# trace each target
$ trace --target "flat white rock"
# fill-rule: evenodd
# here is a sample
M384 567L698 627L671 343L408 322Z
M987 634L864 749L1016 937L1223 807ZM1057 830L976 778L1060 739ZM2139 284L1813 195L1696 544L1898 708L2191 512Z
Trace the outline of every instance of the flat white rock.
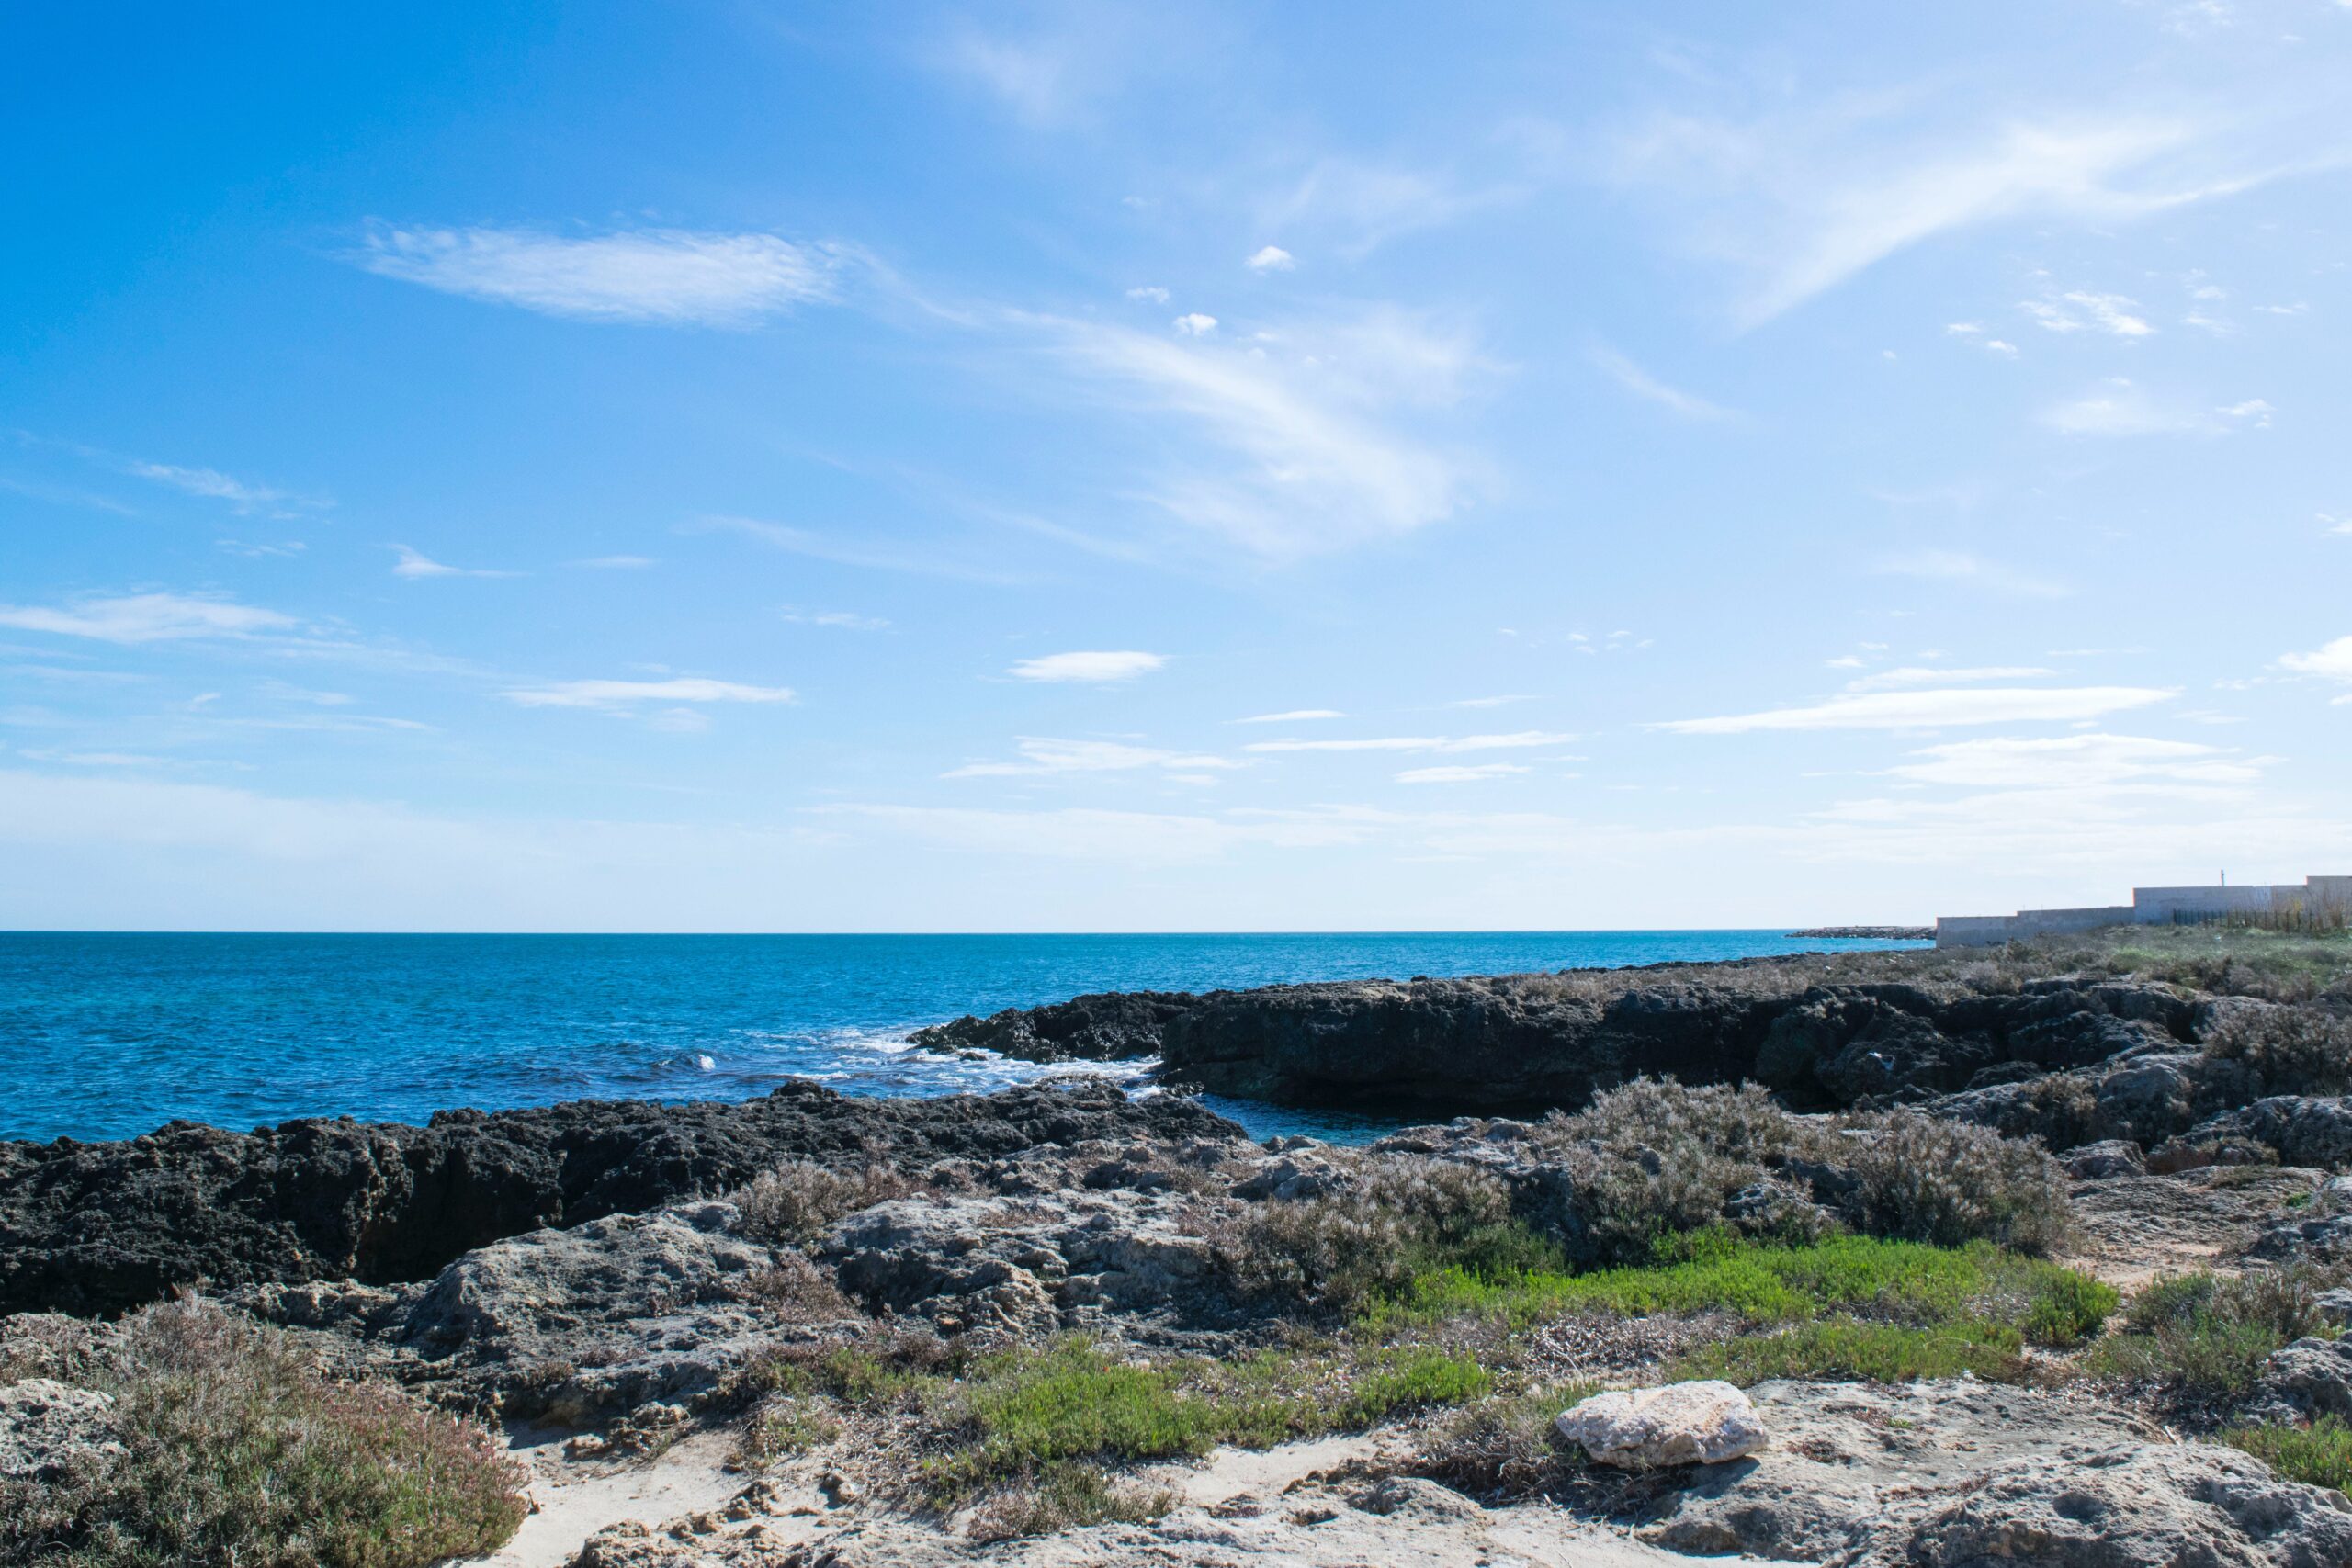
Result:
M1709 1380L1681 1382L1651 1389L1605 1393L1590 1396L1559 1416L1555 1424L1563 1437L1581 1444L1594 1461L1626 1468L1645 1468L1695 1463L1716 1463L1745 1456L1763 1446L1767 1438L1761 1420L1746 1393L1727 1382Z

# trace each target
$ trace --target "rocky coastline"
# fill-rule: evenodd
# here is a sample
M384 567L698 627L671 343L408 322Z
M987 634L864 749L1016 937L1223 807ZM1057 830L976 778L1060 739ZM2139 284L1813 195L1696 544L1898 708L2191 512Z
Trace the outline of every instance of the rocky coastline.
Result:
M48 1562L118 1532L131 1480L160 1443L153 1368L190 1379L192 1343L264 1359L343 1410L356 1392L504 1434L482 1534L495 1562L602 1568L801 1568L874 1563L1687 1562L1692 1554L1869 1564L2352 1562L2352 1511L2327 1456L2352 1448L2352 948L2236 931L1960 955L1888 951L1603 972L1094 997L925 1030L919 1043L1053 1062L1153 1062L1163 1091L1136 1097L1085 1074L985 1096L869 1101L796 1081L744 1105L604 1103L440 1115L423 1127L312 1120L238 1134L178 1122L126 1143L0 1144L0 1563ZM1176 1091L1191 1087L1283 1104L1401 1109L1425 1122L1360 1148L1249 1135ZM1705 1386L1741 1444L1603 1443L1600 1392Z

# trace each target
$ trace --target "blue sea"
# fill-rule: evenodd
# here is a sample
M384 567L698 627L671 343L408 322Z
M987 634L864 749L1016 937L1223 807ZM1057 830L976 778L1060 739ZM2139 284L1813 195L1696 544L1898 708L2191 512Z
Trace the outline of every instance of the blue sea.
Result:
M931 1095L1001 1087L1055 1071L1025 1063L947 1057L906 1046L910 1030L945 1019L1113 989L1203 990L1300 981L1486 974L1911 944L1792 940L1774 931L1450 933L922 936L600 936L0 933L0 1138L119 1139L181 1118L239 1130L302 1115L421 1122L439 1108L514 1108L582 1098L745 1100L797 1075L858 1095ZM1375 1122L1212 1100L1261 1135L1295 1131L1362 1137Z

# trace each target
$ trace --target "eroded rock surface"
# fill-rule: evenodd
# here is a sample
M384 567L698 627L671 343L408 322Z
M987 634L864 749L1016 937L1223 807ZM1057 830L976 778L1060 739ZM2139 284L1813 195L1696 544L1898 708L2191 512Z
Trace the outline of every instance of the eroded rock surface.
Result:
M463 1252L499 1239L724 1192L781 1160L881 1161L914 1174L945 1160L986 1160L1042 1145L1097 1139L1243 1141L1240 1129L1195 1106L1173 1100L1131 1100L1109 1084L1083 1081L941 1099L854 1100L795 1080L762 1099L740 1104L586 1101L498 1113L445 1111L424 1127L312 1119L243 1134L178 1122L145 1137L115 1143L0 1143L0 1313L51 1309L85 1314L120 1311L202 1280L217 1286L350 1279L377 1285L427 1278Z

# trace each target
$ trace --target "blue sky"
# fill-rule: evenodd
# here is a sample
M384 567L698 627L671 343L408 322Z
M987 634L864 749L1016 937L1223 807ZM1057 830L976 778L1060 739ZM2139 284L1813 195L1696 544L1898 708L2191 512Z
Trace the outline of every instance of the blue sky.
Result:
M769 6L284 7L19 10L0 56L7 244L0 258L0 923L28 927L844 931L1694 926L1888 919L2118 898L2131 884L2352 870L2352 7L2332 0L1763 6Z

